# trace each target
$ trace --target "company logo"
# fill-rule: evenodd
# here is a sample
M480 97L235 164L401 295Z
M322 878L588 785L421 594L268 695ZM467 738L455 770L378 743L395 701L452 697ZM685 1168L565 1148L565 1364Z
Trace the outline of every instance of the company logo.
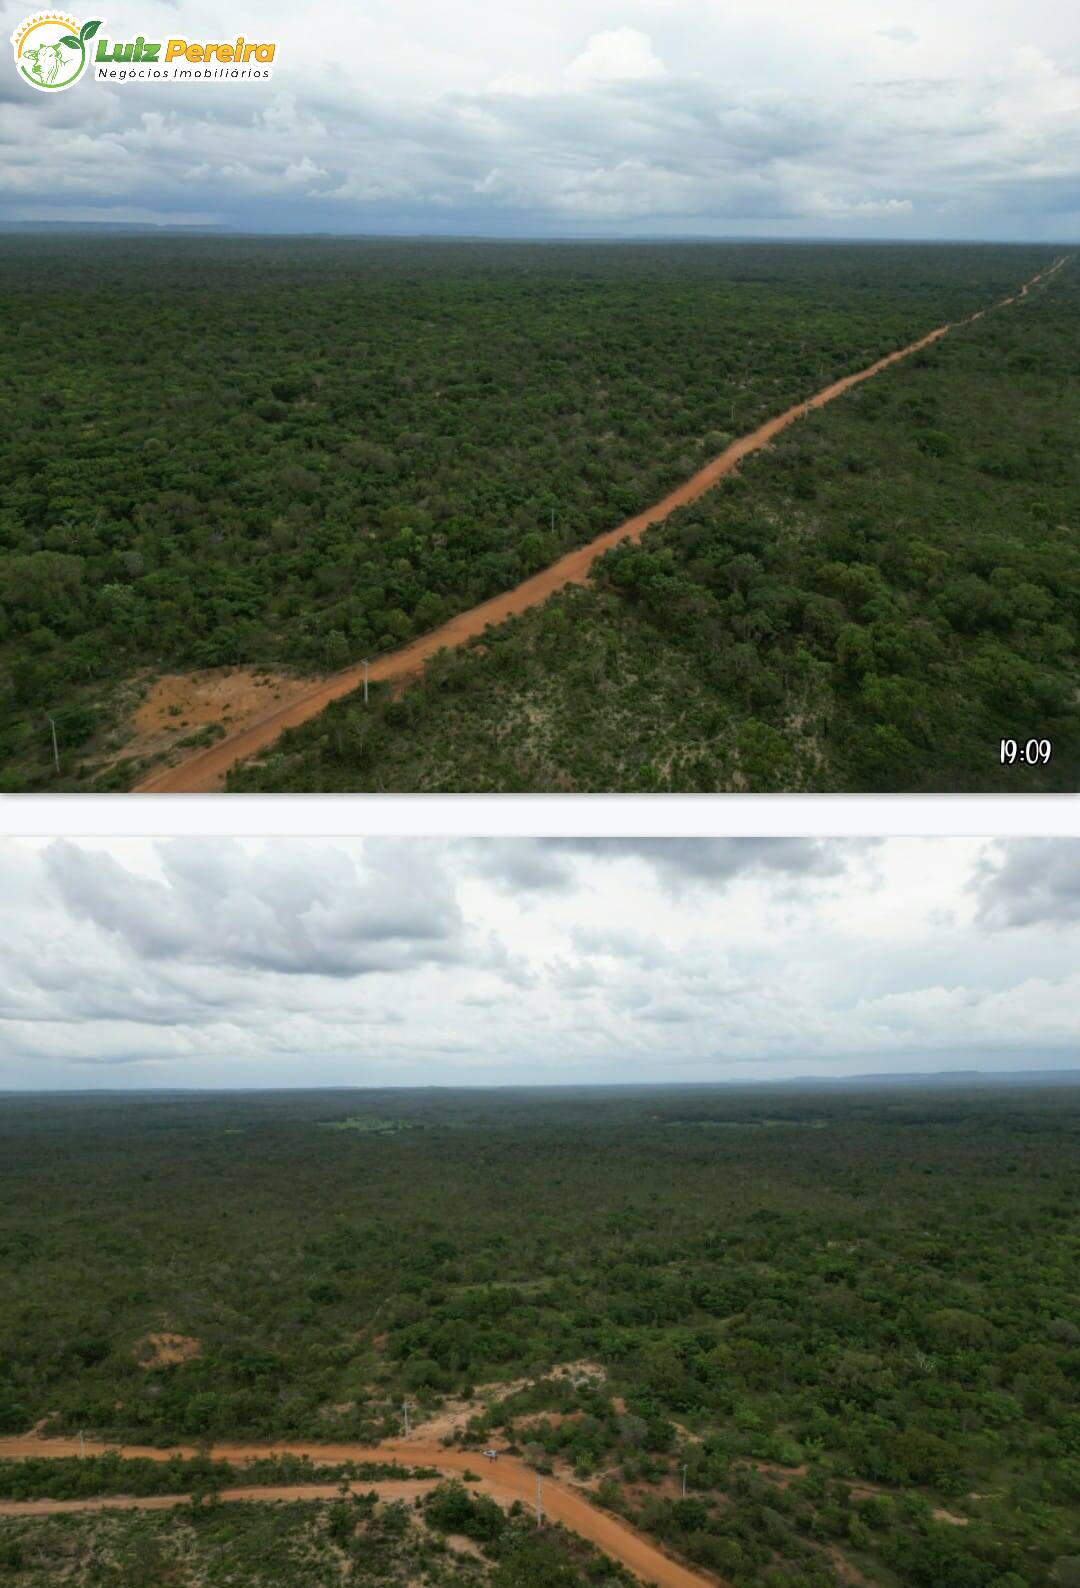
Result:
M72 16L57 13L47 13L26 18L11 37L16 67L25 81L35 88L45 91L61 90L72 86L84 72L89 60L88 42L103 24L100 19L79 24Z
M155 81L268 81L277 49L275 41L252 41L238 35L228 42L175 38L152 41L140 34L133 40L115 41L103 36L89 43L104 25L102 18L80 24L67 14L49 13L27 17L11 37L16 67L23 79L38 90L52 91L72 86L90 66L89 77L112 82Z

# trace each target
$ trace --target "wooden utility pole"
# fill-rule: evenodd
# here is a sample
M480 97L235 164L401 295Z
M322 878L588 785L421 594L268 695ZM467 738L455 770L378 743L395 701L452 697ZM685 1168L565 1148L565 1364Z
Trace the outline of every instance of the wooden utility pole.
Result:
M366 658L363 663L364 669L364 703L368 704L368 679L369 663Z
M537 1528L542 1527L542 1477L540 1473L537 1473L536 1512Z
M54 717L50 715L48 718L51 726L54 755L55 769L58 774L60 771L60 766L56 726Z
M407 1398L403 1402L404 1430L406 1438L410 1432L409 1416Z

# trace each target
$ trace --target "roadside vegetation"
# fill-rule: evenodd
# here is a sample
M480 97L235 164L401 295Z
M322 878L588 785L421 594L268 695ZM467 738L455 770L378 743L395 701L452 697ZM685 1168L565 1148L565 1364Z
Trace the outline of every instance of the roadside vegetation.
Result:
M405 1397L413 1422L478 1455L492 1442L590 1495L690 1563L741 1588L909 1588L1061 1588L1076 1581L1076 1518L1080 1504L1080 1295L1078 1273L1080 1094L1075 1088L940 1088L867 1090L635 1089L554 1093L304 1093L225 1097L8 1099L0 1136L0 1436L42 1430L132 1442L400 1438ZM170 1551L233 1527L215 1570L297 1546L330 1525L303 1505L259 1517L229 1505L224 1516L4 1518L0 1530L21 1588L45 1580L37 1540L80 1561L92 1538ZM0 1463L3 1495L193 1491L204 1498L223 1485L196 1460L167 1476L142 1463L93 1459ZM615 1581L614 1570L558 1554L513 1576L517 1529L454 1485L423 1501L428 1522L491 1546L491 1581L509 1588ZM144 1341L166 1329L195 1348L149 1359ZM266 1464L264 1483L311 1481L312 1466ZM355 1117L409 1124L387 1132L324 1129ZM432 1582L471 1582L472 1565L441 1562ZM261 1481L239 1465L231 1481ZM142 1582L132 1575L74 1581Z
M561 245L269 240L6 238L0 246L0 302L8 331L0 372L10 418L0 445L0 776L7 789L128 787L147 767L125 751L130 710L158 672L238 664L318 675L391 649L528 576L654 500L764 418L938 325L984 307L1051 263L1049 248L768 245ZM813 585L824 607L807 627L800 585L759 605L755 569L725 575L721 556L716 590L690 569L694 599L673 605L669 624L693 653L697 605L720 631L719 674L700 683L706 701L768 726L781 721L787 692L809 690L812 679L777 674L774 644L832 644L837 616L860 618L875 592ZM996 437L986 478L1026 481L1050 518L1025 505L1018 536L1032 517L1046 530L1048 566L1057 568L1058 501L1070 478L1067 406L1046 436L1043 344L1008 366L1014 392L1037 400L1023 437ZM882 502L844 501L845 523L824 533L832 559L877 567L898 507L884 485ZM931 472L968 445L953 418L900 412L900 432L875 425L871 464L915 444ZM721 550L758 559L766 587L783 580L756 521L723 533ZM805 510L829 505L829 460L785 478ZM1000 619L976 606L969 617L995 671ZM503 778L467 747L457 786ZM364 786L370 769L352 746L332 784ZM1052 322L1055 379L1068 364L1069 324ZM881 575L903 609L907 572L888 566ZM752 618L731 624L728 595L748 597ZM1037 600L1027 617L1041 629L1061 622ZM214 721L187 734L189 751L221 731ZM937 514L918 531L935 548L945 528ZM527 750L519 777L552 773ZM56 724L61 766L54 770L50 716ZM707 709L696 736L716 738ZM864 536L847 520L871 513ZM581 652L592 666L591 619Z
M1071 264L1022 303L998 310L852 391L787 431L706 497L600 562L591 587L571 590L458 652L445 654L397 698L383 690L365 711L360 695L349 695L229 776L234 790L792 790L955 791L1076 790L1080 782L1080 454L1070 438L1080 409L1080 270ZM1001 765L1000 740L1050 740L1049 765Z
M425 1504L378 1503L374 1494L343 1497L328 1504L294 1502L191 1505L179 1512L74 1514L43 1519L0 1519L0 1569L5 1583L20 1588L52 1588L58 1580L82 1588L278 1588L415 1588L560 1588L632 1588L634 1579L573 1535L551 1527L538 1534L519 1504L508 1518L490 1502L476 1502L448 1487Z
M0 1500L19 1501L44 1498L66 1500L118 1495L147 1496L184 1494L206 1499L227 1488L346 1482L369 1482L438 1476L433 1469L404 1466L398 1463L317 1462L284 1454L244 1463L241 1467L206 1457L157 1459L122 1456L114 1450L103 1455L89 1454L65 1459L47 1455L16 1460L0 1460Z

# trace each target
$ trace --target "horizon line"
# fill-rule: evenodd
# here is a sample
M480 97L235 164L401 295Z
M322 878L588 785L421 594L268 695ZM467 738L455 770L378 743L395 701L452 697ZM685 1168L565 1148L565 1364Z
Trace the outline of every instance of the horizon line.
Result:
M862 1083L905 1085L920 1082L1009 1081L1045 1084L1061 1080L1080 1085L1080 1068L1072 1067L1059 1070L949 1070L860 1072L852 1076L804 1075L792 1077L766 1077L700 1081L692 1080L655 1080L632 1082L485 1082L370 1084L270 1085L247 1087L173 1085L156 1087L115 1086L38 1088L0 1088L0 1097L50 1097L60 1095L129 1095L134 1096L190 1094L209 1095L259 1095L267 1093L375 1092L592 1091L634 1091L664 1089L843 1085Z
M390 229L358 230L329 230L325 228L241 228L222 223L91 221L17 221L0 219L0 233L49 234L58 231L256 238L302 237L326 240L371 240L515 243L576 243L695 244L699 245L745 243L783 245L993 247L1080 247L1080 238L1025 238L989 236L955 237L932 236L890 237L862 235L723 233L706 235L682 232L662 233L584 233L528 232L518 233L405 231Z

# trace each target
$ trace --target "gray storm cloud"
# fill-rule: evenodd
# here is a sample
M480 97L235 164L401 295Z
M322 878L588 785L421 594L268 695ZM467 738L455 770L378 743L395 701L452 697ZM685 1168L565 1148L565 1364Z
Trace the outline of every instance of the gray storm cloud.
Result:
M987 851L971 883L978 900L978 920L990 928L1065 926L1080 922L1080 845L1054 845L1038 839L1012 841Z

